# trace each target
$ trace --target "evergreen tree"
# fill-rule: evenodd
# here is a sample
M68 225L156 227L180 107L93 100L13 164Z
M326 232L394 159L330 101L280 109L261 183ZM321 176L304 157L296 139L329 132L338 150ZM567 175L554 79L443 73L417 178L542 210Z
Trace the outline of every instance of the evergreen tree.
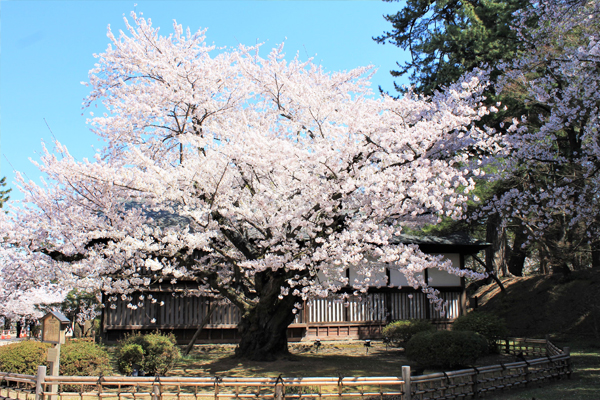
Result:
M453 83L466 72L485 64L493 66L501 59L511 59L518 51L518 42L516 32L511 29L510 24L513 13L530 3L523 0L475 0L469 1L447 0L407 0L404 8L397 13L383 17L393 25L393 29L373 39L379 43L390 43L410 52L411 59L402 65L398 63L399 70L390 72L394 76L402 76L410 72L410 80L418 92L428 95L435 90ZM492 80L498 74L493 71ZM397 85L396 90L403 91ZM390 2L399 0L383 0Z
M9 198L8 193L10 193L12 189L2 189L6 184L6 177L2 177L0 180L0 207L1 209L3 205Z

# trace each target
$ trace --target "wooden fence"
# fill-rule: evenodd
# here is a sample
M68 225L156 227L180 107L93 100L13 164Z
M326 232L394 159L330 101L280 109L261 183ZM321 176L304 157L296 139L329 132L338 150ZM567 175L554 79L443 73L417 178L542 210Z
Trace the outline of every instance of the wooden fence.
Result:
M416 376L411 376L410 367L404 366L400 377L323 377L295 378L286 377L248 378L224 377L124 377L120 376L102 377L47 376L45 367L39 367L37 376L5 373L0 372L0 384L6 383L0 396L29 400L82 400L86 399L129 400L143 399L148 400L192 400L230 398L271 398L275 399L294 398L316 399L327 398L382 398L386 396L397 396L404 400L476 399L488 392L526 386L532 383L570 376L572 369L569 349L562 350L546 340L537 340L512 338L500 343L502 349L512 354L527 356L535 355L543 357L510 363Z

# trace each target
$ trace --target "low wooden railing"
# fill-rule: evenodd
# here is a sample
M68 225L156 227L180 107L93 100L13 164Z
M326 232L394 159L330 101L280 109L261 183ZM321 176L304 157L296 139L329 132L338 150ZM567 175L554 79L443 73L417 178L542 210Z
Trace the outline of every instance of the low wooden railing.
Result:
M0 372L0 397L16 398L23 398L23 394L26 398L30 395L36 395L36 390L37 376L22 374L4 372ZM2 385L2 383L6 383L6 385Z
M498 390L503 390L519 386L525 386L538 381L570 376L571 372L570 357L569 353L538 359L446 372L418 376L412 377L411 388L412 394L411 398L420 400L429 399L435 399L478 398L481 394Z
M484 393L528 385L535 382L570 376L572 369L569 348L562 350L547 340L512 338L498 343L503 351L523 357L544 356L537 358L503 364L416 376L411 376L410 366L403 366L401 376L395 377L321 377L299 378L282 377L250 378L222 377L125 377L119 376L102 377L46 376L46 367L39 367L37 376L0 373L0 385L4 382L13 384L3 389L8 397L29 400L82 400L86 399L135 400L192 400L228 398L271 398L275 399L294 398L316 399L336 397L371 398L395 395L404 400L423 400L467 398L475 399Z

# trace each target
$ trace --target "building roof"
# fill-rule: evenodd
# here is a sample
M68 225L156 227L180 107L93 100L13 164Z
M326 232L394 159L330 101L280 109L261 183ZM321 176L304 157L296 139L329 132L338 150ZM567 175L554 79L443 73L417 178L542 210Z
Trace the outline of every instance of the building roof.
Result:
M45 316L40 319L43 320L52 316L59 320L60 324L67 324L71 322L64 314L58 311L52 310L45 315Z
M457 232L448 235L438 236L399 235L395 237L395 243L411 244L415 244L419 246L420 250L426 253L450 253L473 254L490 246L492 244L479 240L475 239L464 232ZM176 205L170 210L153 210L145 207L144 204L136 201L130 201L126 203L126 209L135 208L142 208L145 215L153 220L156 225L162 228L175 227L187 227L194 234L193 223L191 219L176 213ZM251 230L248 235L254 236Z
M450 253L473 254L478 252L490 246L492 244L479 240L475 239L463 232L459 232L448 235L442 236L399 235L395 238L397 243L410 244L415 244L419 246L420 250L426 253Z

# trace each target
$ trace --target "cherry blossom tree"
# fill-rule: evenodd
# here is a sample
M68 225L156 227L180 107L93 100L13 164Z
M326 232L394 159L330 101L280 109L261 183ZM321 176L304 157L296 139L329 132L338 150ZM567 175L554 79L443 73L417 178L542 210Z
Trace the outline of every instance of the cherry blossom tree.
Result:
M481 277L393 239L405 227L434 222L444 215L461 219L476 177L488 161L483 155L503 151L497 136L472 124L489 111L480 105L487 76L478 70L431 98L408 94L404 98L377 97L369 90L370 67L329 74L311 61L285 60L282 45L262 57L257 46L222 50L205 44L204 31L191 32L174 23L171 35L162 37L149 20L132 13L133 23L116 37L109 29L110 44L88 76L91 92L83 105L100 109L89 121L93 131L107 142L94 161L76 161L60 143L42 157L39 167L48 177L46 185L20 181L26 202L3 220L3 246L13 248L14 265L52 272L67 287L99 285L107 301L129 297L159 281L188 281L198 285L192 294L227 299L241 310L239 356L261 360L287 353L286 329L305 298L334 294L344 287L348 295L364 293L369 287L386 285L384 267L399 269L414 288L421 288L436 302L436 293L419 274L426 268L437 268L462 276ZM346 269L355 268L357 279L348 281Z
M43 308L61 302L66 294L65 289L56 282L55 276L48 275L51 271L46 268L40 268L35 256L28 257L30 262L22 263L22 255L15 251L14 247L2 245L0 249L0 315L8 320L34 320L44 316ZM11 225L0 219L2 228L7 228Z
M26 254L27 249L10 243L10 237L0 234L3 240L0 244L0 315L7 320L36 320L43 316L48 309L55 308L63 301L68 291L68 287L76 283L70 278L71 274L61 268L48 268L47 255L34 253ZM19 229L17 225L13 224L3 212L0 216L0 225L2 232L9 232L15 229ZM79 285L97 287L98 283L88 280L86 285L84 280L80 280Z
M596 0L573 0L565 1L552 0L541 2L534 2L531 7L517 15L517 31L523 48L522 57L503 64L504 75L500 80L498 89L520 97L531 111L520 120L521 127L506 137L514 150L505 161L503 177L510 179L514 184L513 188L494 199L490 207L502 213L507 220L517 220L522 223L523 231L529 242L538 242L542 254L548 257L555 271L568 271L579 264L580 254L593 252L593 265L600 266L600 244L597 240L600 224L598 204L600 156L599 147L600 63L600 3ZM538 20L533 28L528 20Z

